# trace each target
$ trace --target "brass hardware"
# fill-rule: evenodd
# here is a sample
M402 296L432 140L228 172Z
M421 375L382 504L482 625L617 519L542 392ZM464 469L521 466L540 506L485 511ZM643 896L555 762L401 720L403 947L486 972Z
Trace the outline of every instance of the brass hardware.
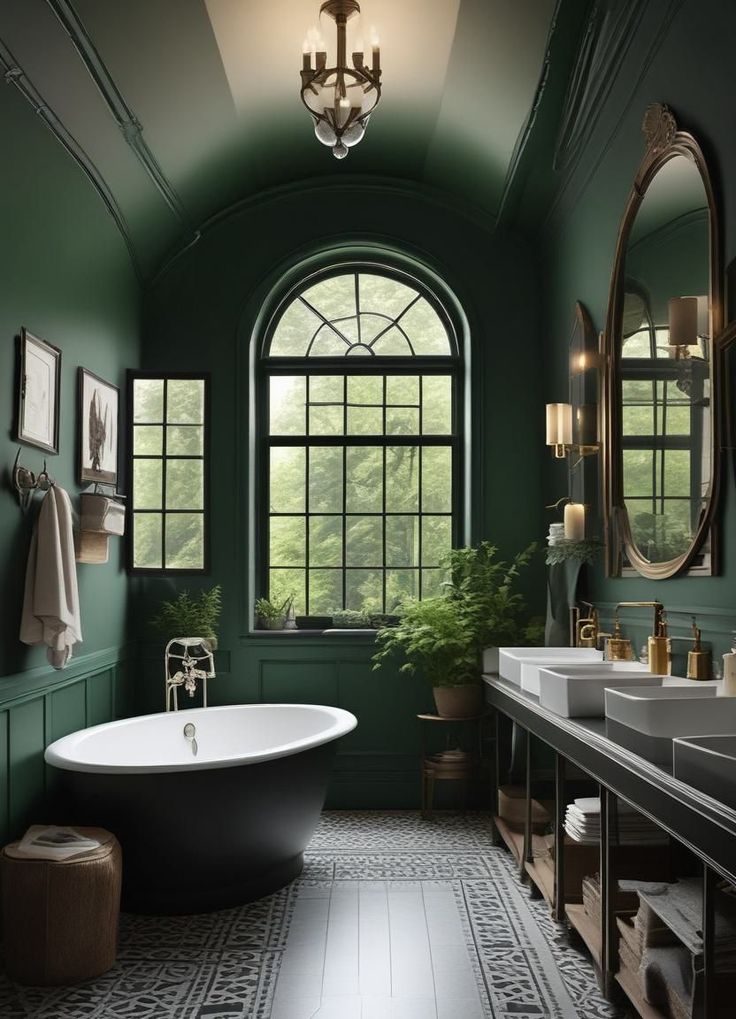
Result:
M694 638L694 647L688 652L687 669L687 678L700 681L711 679L712 667L711 652L701 647L701 631L693 621L692 627Z
M690 570L700 574L713 572L713 523L717 502L722 423L725 416L720 408L727 405L723 350L733 341L733 335L723 329L722 269L719 212L706 159L696 139L678 127L674 114L665 105L655 104L647 108L642 127L646 141L646 151L636 175L620 224L611 278L603 346L604 398L599 436L603 441L601 460L606 571L609 576L621 575L624 555L635 572L659 581ZM708 207L710 325L708 329L711 361L710 380L712 407L708 447L703 450L712 466L708 494L697 517L690 545L670 559L659 561L636 543L624 497L621 448L621 370L620 355L624 333L624 300L630 268L626 263L627 247L634 222L648 189L661 169L676 156L688 158L698 170L703 184L704 204ZM704 565L695 567L694 560L700 549L704 555Z
M671 651L672 647L671 640L668 635L666 621L662 616L658 622L656 630L648 639L649 671L655 675L671 675Z
M634 657L632 644L629 638L624 638L622 633L618 614L616 614L614 621L614 626L613 633L608 639L606 643L606 660L611 661L631 661Z

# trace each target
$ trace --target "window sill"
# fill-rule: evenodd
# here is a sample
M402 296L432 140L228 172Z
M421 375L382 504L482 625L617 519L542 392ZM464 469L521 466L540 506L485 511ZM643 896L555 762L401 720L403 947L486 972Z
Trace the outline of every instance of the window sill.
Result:
M252 630L240 636L240 644L247 644L253 641L271 641L280 642L284 640L297 640L301 637L311 641L318 639L323 639L329 642L333 640L342 641L349 639L362 643L373 643L378 630L365 628L353 629L340 628L320 629L261 630Z

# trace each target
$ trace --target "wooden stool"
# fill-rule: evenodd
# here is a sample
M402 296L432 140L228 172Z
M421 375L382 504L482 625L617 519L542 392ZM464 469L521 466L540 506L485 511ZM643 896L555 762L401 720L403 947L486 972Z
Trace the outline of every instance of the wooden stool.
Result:
M66 985L88 980L109 970L115 964L122 874L122 857L118 840L108 831L91 827L81 827L76 830L99 841L101 846L85 854L62 861L32 859L17 855L17 841L5 847L0 858L2 877L2 912L7 976L20 983L31 985Z

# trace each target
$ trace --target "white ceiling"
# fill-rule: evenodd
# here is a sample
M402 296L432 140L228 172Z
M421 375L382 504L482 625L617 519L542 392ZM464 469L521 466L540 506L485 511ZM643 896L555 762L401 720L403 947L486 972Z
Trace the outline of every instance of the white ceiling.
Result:
M362 143L341 163L313 138L311 123L299 100L299 74L304 31L317 21L320 0L72 0L73 6L121 94L141 124L145 141L194 226L233 202L275 184L324 175L375 174L429 183L493 215L498 207L514 146L532 105L542 70L556 0L363 0L362 36L367 45L372 25L380 32L384 96ZM185 231L125 140L74 45L46 0L0 0L0 39L98 167L126 215L134 243L149 271ZM323 34L334 46L334 25L324 17Z

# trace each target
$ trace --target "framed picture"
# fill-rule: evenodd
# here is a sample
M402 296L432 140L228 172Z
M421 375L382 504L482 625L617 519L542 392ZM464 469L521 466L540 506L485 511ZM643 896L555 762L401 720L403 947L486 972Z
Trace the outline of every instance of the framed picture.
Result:
M119 389L81 366L78 371L79 403L79 483L97 482L113 485L117 485L118 477Z
M19 377L16 431L16 440L55 454L59 452L59 427L61 350L36 337L21 327L20 338Z

